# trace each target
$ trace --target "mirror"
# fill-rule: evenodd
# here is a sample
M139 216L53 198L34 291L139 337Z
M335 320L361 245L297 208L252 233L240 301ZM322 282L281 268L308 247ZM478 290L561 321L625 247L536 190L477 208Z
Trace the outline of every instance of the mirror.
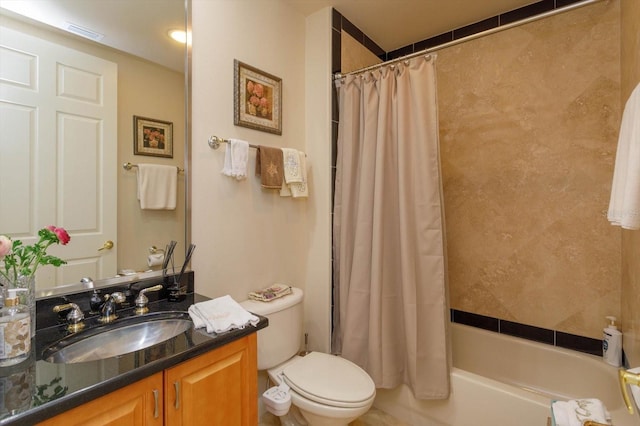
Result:
M172 239L179 242L173 255L176 270L182 265L186 244L186 197L185 150L188 142L187 121L187 100L188 74L185 70L188 52L184 44L170 40L167 33L171 29L186 29L186 2L182 0L138 0L134 2L115 2L108 0L4 0L0 6L0 28L33 37L115 64L117 92L113 94L117 107L113 138L103 142L114 150L108 163L86 164L74 160L79 153L53 149L54 154L67 160L63 169L77 171L82 181L96 170L106 170L102 182L98 177L91 193L83 193L83 199L100 202L102 194L108 186L114 194L115 203L102 203L100 213L77 201L54 200L54 208L37 211L43 197L42 193L26 191L33 195L25 203L37 212L26 216L23 208L12 209L18 218L2 217L0 233L31 243L29 239L40 228L51 224L64 227L72 234L70 245L51 247L50 253L69 261L72 248L85 252L88 259L73 260L62 268L40 268L36 281L37 290L77 283L86 275L96 280L111 278L123 270L132 270L139 274L159 270L160 265L148 265L152 247L162 250ZM175 210L141 210L137 197L137 168L126 170L122 165L126 163L138 164L147 163L175 166L177 173L177 201ZM134 154L134 115L172 124L173 157ZM81 242L83 237L96 233L108 222L114 223L114 230L89 244ZM114 250L99 250L107 240L114 242ZM56 194L65 192L58 187L49 186L45 191ZM103 266L98 261L112 257L111 265ZM16 134L7 131L5 119L0 134ZM51 181L57 181L63 167L59 168ZM19 232L12 232L8 223L23 225L14 227ZM59 141L59 134L52 138L52 145ZM56 133L38 129L39 134ZM50 143L42 138L38 144ZM99 160L108 156L95 155ZM93 222L85 218L96 217Z

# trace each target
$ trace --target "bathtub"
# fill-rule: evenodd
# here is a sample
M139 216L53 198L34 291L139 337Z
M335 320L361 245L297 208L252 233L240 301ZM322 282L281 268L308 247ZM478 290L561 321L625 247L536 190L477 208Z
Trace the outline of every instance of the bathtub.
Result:
M614 426L640 426L640 416L627 413L619 389L617 379L617 369L608 365L598 357L454 323L451 327L453 363L451 378L452 393L448 400L426 401L416 400L407 386L401 386L392 390L378 390L374 406L411 425L420 426L546 426L552 399L564 400L579 398L599 398L611 413Z

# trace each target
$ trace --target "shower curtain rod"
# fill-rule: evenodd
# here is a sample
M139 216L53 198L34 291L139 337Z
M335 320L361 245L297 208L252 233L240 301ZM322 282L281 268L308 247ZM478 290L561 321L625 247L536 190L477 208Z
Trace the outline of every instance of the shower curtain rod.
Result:
M423 55L427 55L436 51L462 43L486 36L508 29L512 28L572 10L603 1L604 0L584 0L569 5L516 21L473 34L416 52L397 58L346 73L335 73L332 79L337 80L345 76L358 74L385 66L404 61Z

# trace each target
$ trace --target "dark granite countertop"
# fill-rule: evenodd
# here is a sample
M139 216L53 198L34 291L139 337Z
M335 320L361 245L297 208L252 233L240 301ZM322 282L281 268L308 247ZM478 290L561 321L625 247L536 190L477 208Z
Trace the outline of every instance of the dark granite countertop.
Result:
M37 330L30 358L14 366L0 368L0 425L28 425L37 423L111 392L250 334L267 326L268 320L262 316L257 327L249 326L216 335L208 334L202 329L196 330L192 328L177 336L154 346L127 354L102 360L67 364L56 364L42 360L41 356L44 349L67 334L63 324ZM158 300L149 304L150 312L169 311L179 311L186 312L190 305L208 298L190 292L182 302L169 302L165 300ZM132 309L124 309L118 313L120 317L133 315ZM86 328L90 328L98 323L93 318L88 318Z

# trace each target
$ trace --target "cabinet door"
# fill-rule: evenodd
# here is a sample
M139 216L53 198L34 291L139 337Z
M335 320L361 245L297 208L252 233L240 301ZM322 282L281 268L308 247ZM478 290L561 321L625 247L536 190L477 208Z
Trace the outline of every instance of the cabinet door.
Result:
M122 426L163 425L163 397L162 393L163 379L163 373L161 372L118 390L49 419L39 424L49 426L59 425L70 426L76 425L89 426Z
M257 414L257 371L256 332L245 337L165 371L165 406L166 426L190 426L194 425L223 426L254 426L258 423Z

